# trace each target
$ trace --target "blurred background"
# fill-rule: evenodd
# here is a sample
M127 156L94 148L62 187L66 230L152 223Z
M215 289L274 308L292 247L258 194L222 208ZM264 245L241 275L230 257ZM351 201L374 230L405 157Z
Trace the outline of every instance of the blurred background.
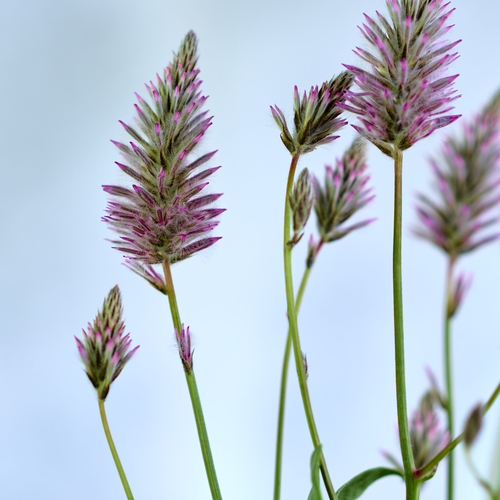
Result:
M290 118L294 85L306 90L342 71L342 63L359 64L351 49L365 43L357 27L365 14L385 13L385 2L369 0L300 2L279 0L244 2L188 0L184 2L113 0L76 1L3 1L0 21L2 194L1 338L0 361L0 486L5 500L125 499L101 425L95 393L84 374L73 336L92 320L110 288L118 283L122 291L127 329L141 349L112 387L106 406L112 433L136 499L210 499L183 370L175 346L167 299L122 265L122 257L105 239L112 234L100 220L107 200L100 185L128 182L113 162L121 158L109 139L128 140L118 120L132 123L136 91L144 95L144 85L166 66L190 28L198 34L202 87L213 121L200 150L220 150L210 165L224 167L211 179L211 192L225 192L218 205L227 209L215 234L224 238L207 251L172 268L181 316L195 335L195 369L222 493L225 499L272 498L279 380L287 328L282 257L283 198L290 159L268 108L276 103ZM397 455L391 273L393 165L371 145L367 157L377 199L356 216L358 220L377 216L377 222L323 249L313 270L300 314L302 346L308 357L310 392L324 451L336 489L364 469L386 464L381 449ZM442 385L442 335L445 255L410 233L416 192L431 189L429 155L436 154L445 135L460 131L460 121L412 147L404 157L404 286L408 405L412 411L429 385L423 368L430 365ZM457 425L460 430L471 407L489 397L499 380L500 250L497 242L459 260L458 269L474 273L474 284L452 326ZM463 39L453 71L460 74L455 86L463 97L456 102L456 112L471 118L500 86L498 57L500 2L455 0L450 40ZM282 499L306 499L310 488L309 462L312 448L293 367L289 379L285 436ZM472 454L482 472L488 476L500 420L498 401ZM342 154L355 135L347 126L337 141L304 157L300 163L322 177L324 166ZM484 498L465 466L461 448L457 449L457 500ZM362 498L368 500L405 498L401 479L389 476L372 486ZM444 464L422 492L422 499L444 499ZM306 236L294 253L295 282L298 286L306 253ZM306 233L316 231L312 217Z

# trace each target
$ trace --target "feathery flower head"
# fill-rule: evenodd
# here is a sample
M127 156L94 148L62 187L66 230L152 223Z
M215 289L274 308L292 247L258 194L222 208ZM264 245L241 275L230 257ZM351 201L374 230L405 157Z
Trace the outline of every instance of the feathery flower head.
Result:
M373 200L375 196L370 195L372 188L367 189L366 185L370 178L365 172L367 167L365 161L366 142L359 137L352 144L341 159L337 159L334 167L326 166L324 186L315 176L313 180L315 195L315 210L317 217L317 225L321 237L321 241L325 243L337 240L345 236L350 232L374 221L376 219L370 219L345 227L341 225L356 212Z
M309 218L314 200L311 177L307 168L304 168L299 175L290 195L289 196L289 201L292 212L293 225L294 235L287 245L293 246L299 242L303 235L303 230Z
M477 248L500 237L498 232L485 236L479 236L482 230L496 223L499 218L486 215L500 203L500 178L498 169L500 156L500 111L497 105L500 98L500 92L479 116L464 125L461 137L449 137L443 145L440 161L432 158L430 162L435 175L435 184L439 197L437 202L422 194L418 195L417 215L420 223L413 231L417 235L430 241L440 247L453 258Z
M444 25L454 9L447 10L449 4L441 0L386 0L390 18L386 18L377 12L377 22L365 15L366 22L360 30L373 49L371 53L358 47L354 52L371 66L371 72L353 66L345 65L355 76L355 81L361 92L346 92L346 102L340 105L345 109L359 115L360 124L354 128L387 155L393 158L394 148L405 150L437 129L449 125L461 115L443 115L454 108L449 104L458 97L451 86L458 75L444 77L444 72L449 65L458 58L457 53L449 53L460 41L449 43L441 39L453 27Z
M183 322L179 333L176 327L174 327L174 333L177 344L178 345L179 355L183 364L184 370L188 373L192 372L193 364L193 352L191 349L191 338L189 330L189 325L185 331Z
M123 336L125 326L122 317L122 309L120 291L116 285L109 293L103 304L102 310L98 312L93 324L88 324L87 332L83 331L83 342L75 337L80 356L85 366L85 372L96 390L101 401L105 400L109 392L110 386L121 372L126 364L137 350L139 345L129 352L129 348L132 341L129 334Z
M121 123L133 140L129 145L113 141L126 160L126 164L116 162L120 168L134 180L132 188L106 185L102 187L112 197L106 210L107 214L103 219L119 235L119 239L112 241L117 249L126 254L126 265L164 293L166 288L163 280L150 266L165 262L174 263L185 259L216 242L219 238L206 235L219 224L215 218L225 210L207 207L219 198L221 194L198 195L209 184L205 180L221 167L209 168L197 173L198 169L212 158L216 152L208 153L192 161L191 155L211 124L211 117L200 110L207 98L201 94L197 67L197 38L191 30L184 40L178 52L161 77L157 74L157 81L145 85L150 98L150 104L136 93L137 128Z
M343 72L337 77L325 82L319 87L311 87L308 95L304 92L301 100L298 89L295 85L294 94L294 130L292 135L290 132L283 114L277 106L271 106L272 115L281 131L281 138L285 146L292 155L299 151L307 153L312 151L321 145L329 143L339 137L332 135L348 123L340 117L342 110L338 105L344 101L346 92L352 83L353 77L349 72Z

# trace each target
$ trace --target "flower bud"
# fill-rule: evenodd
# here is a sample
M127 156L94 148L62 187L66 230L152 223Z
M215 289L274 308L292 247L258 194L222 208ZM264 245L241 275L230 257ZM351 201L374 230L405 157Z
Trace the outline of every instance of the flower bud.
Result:
M191 373L193 366L193 353L191 349L191 338L189 329L189 325L185 331L184 324L182 324L180 333L174 326L174 332L179 351L179 355L183 364L184 369L186 373Z
M482 425L483 413L481 404L477 404L471 412L467 420L465 427L465 435L464 437L465 445L470 447L474 442L478 435Z
M292 216L294 235L292 239L287 243L291 246L293 246L300 241L303 235L303 230L309 218L313 204L314 198L312 188L311 177L307 168L304 168L301 172L293 189L289 197L289 201L292 212Z
M132 341L129 334L123 337L125 327L122 317L122 309L120 291L116 285L109 293L95 319L93 325L88 324L87 332L83 331L84 342L75 337L80 356L85 366L85 371L89 379L96 390L100 400L104 402L109 392L110 386L139 347L135 347L132 351L128 351Z

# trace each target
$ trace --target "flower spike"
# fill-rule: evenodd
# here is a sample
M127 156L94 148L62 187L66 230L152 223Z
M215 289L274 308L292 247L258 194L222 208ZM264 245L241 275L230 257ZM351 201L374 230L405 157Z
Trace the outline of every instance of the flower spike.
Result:
M129 334L123 336L125 326L122 317L123 310L121 303L120 289L116 285L109 293L103 304L102 310L98 312L93 324L88 325L87 332L83 331L84 338L83 342L75 337L80 356L85 366L85 371L89 379L96 390L100 401L105 401L111 385L140 346L129 351L131 341Z
M438 201L434 201L422 194L418 194L418 204L416 208L419 224L412 230L416 235L428 240L436 245L453 258L473 250L500 237L499 231L485 236L480 235L484 230L497 222L499 217L487 215L500 204L500 176L498 170L500 158L500 91L487 107L476 117L464 125L462 136L448 138L443 146L440 161L432 158L430 162L435 175L435 183L438 193Z
M114 247L125 254L127 266L165 294L165 284L151 266L165 262L170 264L183 260L216 242L219 238L207 234L219 224L215 219L224 210L206 207L222 196L218 194L199 195L209 183L204 181L220 167L197 170L212 158L215 152L206 154L194 160L189 157L197 147L211 123L212 118L200 110L206 99L199 90L201 82L198 77L197 60L197 38L191 30L187 35L173 61L157 79L145 86L150 98L150 103L138 95L136 128L120 122L133 141L129 146L114 141L127 163L116 163L133 181L132 187L102 186L111 197L106 210L107 214L103 219L120 237L112 241Z
M319 87L311 87L309 94L304 93L301 99L296 86L294 92L294 130L292 135L289 129L284 115L277 106L271 108L272 115L281 131L281 139L286 147L293 156L299 150L303 153L311 152L319 146L330 143L339 136L332 135L348 123L340 117L342 110L339 105L344 101L346 92L352 83L354 77L348 72L343 72L339 76L324 83Z
M358 48L353 52L371 66L371 71L361 69L355 66L343 65L355 75L355 82L360 92L347 91L346 102L338 105L359 116L359 123L354 128L387 155L393 157L395 148L402 151L408 148L437 129L449 125L461 115L444 115L453 108L449 104L458 97L452 87L457 75L445 77L444 72L458 57L457 53L450 53L460 41L450 43L442 39L452 26L444 26L454 9L447 10L449 4L442 0L386 0L390 20L377 13L377 22L365 15L366 23L359 29L372 48L371 52Z
M368 219L345 228L343 223L355 213L374 199L374 195L371 195L372 188L367 189L366 185L370 177L365 173L367 166L365 162L366 143L362 138L358 138L352 144L341 159L337 159L334 167L326 165L325 181L323 186L317 178L313 179L315 194L315 208L318 228L322 241L326 243L342 238L350 232L373 222L376 219ZM314 245L310 246L310 252Z

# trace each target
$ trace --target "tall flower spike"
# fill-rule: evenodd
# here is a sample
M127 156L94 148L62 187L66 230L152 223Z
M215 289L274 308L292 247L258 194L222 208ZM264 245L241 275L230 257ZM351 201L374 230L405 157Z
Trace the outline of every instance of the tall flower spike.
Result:
M323 186L318 179L314 177L315 204L314 206L317 218L317 225L322 241L326 243L342 238L352 231L367 225L376 219L370 219L359 222L348 227L344 227L343 223L376 197L370 194L372 189L365 188L370 178L365 172L367 167L365 160L366 142L358 137L352 144L341 159L337 159L334 167L326 165L325 181Z
M435 175L435 183L438 193L438 201L433 201L425 195L419 194L416 208L419 224L413 231L419 236L430 241L442 249L453 258L470 251L496 239L500 236L498 232L485 236L480 236L482 230L496 223L499 219L488 215L492 209L497 208L500 201L500 178L498 169L500 157L500 112L498 104L500 92L480 114L464 126L462 135L458 137L449 137L443 145L440 162L432 158L430 162Z
M353 77L349 72L343 72L339 76L324 83L319 87L311 87L309 94L304 93L301 100L297 86L294 90L294 133L290 133L285 117L277 106L271 108L272 115L281 131L281 139L286 147L293 156L299 149L303 153L311 152L319 146L329 143L339 137L332 135L348 123L340 117L342 110L338 105L345 100L345 93L352 83Z
M125 326L122 317L122 309L120 291L116 285L109 293L103 304L102 310L98 312L93 324L88 324L87 332L83 331L83 342L75 337L80 356L85 366L85 371L89 379L96 390L100 400L104 402L109 392L110 386L139 347L135 347L132 351L128 351L132 341L129 335L123 336Z
M360 124L353 127L386 155L393 157L394 148L405 150L437 129L449 125L461 115L443 115L454 108L449 104L458 97L451 86L458 75L444 77L444 71L458 57L457 53L449 53L460 41L449 43L441 39L452 27L444 25L454 9L447 10L449 4L442 0L386 0L390 20L377 12L377 22L365 15L366 22L360 30L373 49L371 53L358 47L354 53L371 66L371 72L353 66L345 65L355 76L355 81L361 92L357 93L350 91L346 94L346 102L340 105L345 109L359 115Z
M200 110L207 98L201 95L199 88L202 82L198 77L197 60L197 38L191 30L187 35L173 61L157 79L156 83L151 82L146 87L151 100L150 105L137 94L137 129L120 122L129 135L134 139L130 146L113 141L126 160L126 164L117 163L121 170L130 176L134 182L131 188L103 185L104 190L112 197L106 210L107 214L103 219L119 235L119 239L112 241L117 249L126 254L126 265L164 293L166 289L164 281L151 266L165 262L174 263L185 259L216 242L219 238L206 235L219 224L215 219L225 210L208 207L222 195L218 194L199 195L208 184L205 180L220 167L196 171L214 156L215 152L208 153L194 160L190 156L211 124L211 117Z

